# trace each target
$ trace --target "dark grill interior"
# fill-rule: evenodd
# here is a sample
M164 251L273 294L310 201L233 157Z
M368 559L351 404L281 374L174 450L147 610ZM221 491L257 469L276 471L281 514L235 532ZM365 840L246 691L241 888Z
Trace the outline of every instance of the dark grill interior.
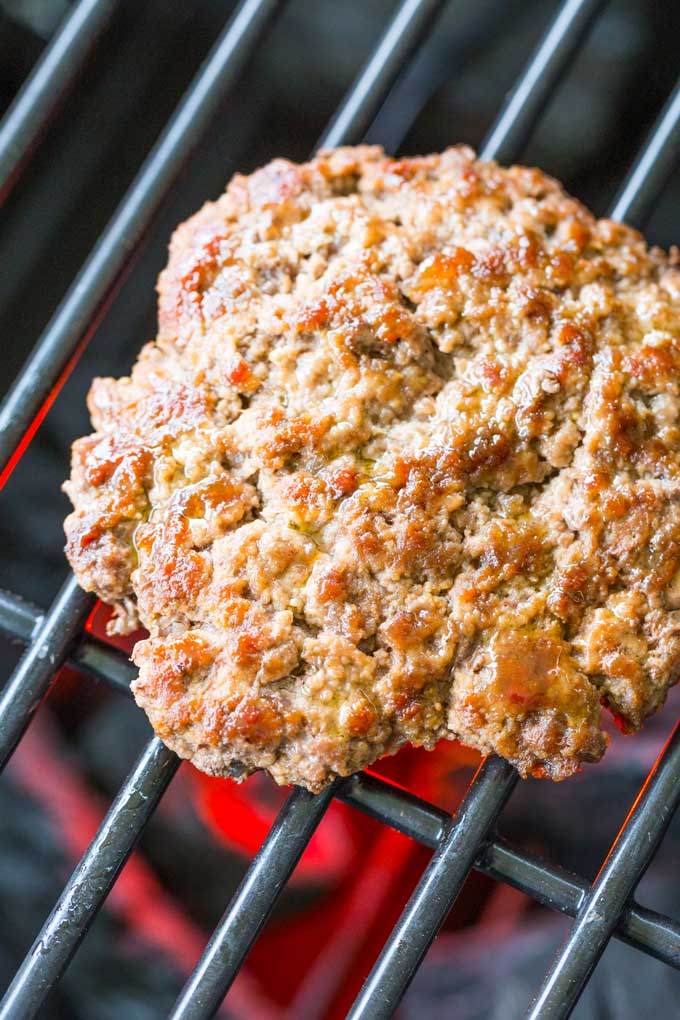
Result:
M354 1018L391 1017L473 867L528 894L538 902L576 919L527 1015L553 1020L569 1016L612 935L680 970L680 922L639 905L632 896L660 844L680 799L680 727L676 727L632 808L594 883L515 849L495 834L496 823L519 778L507 763L491 757L480 766L455 817L374 775L360 774L339 782L318 797L294 788L170 1015L176 1020L214 1016L332 799L337 798L433 849L434 854L349 1015ZM0 469L6 482L82 352L161 204L227 96L239 97L239 79L263 42L282 3L272 0L247 0L237 10L180 103L0 407ZM33 1017L69 963L180 764L156 738L151 740L138 760L8 990L0 1008L2 1018ZM127 694L133 670L125 655L83 630L94 603L69 577L44 616L10 592L0 594L0 629L27 647L0 700L0 762L6 764L59 669L65 662ZM366 135L397 147L411 118L401 73L434 31L445 4L439 0L405 0L396 10L370 58L322 136L321 144L357 143ZM79 0L58 31L0 127L0 185L6 196L22 172L30 173L29 158L55 108L118 7L112 0ZM480 155L507 163L519 158L531 132L605 5L597 0L565 0L480 147ZM680 138L680 88L675 88L609 209L612 216L642 227L673 166ZM412 75L408 89L417 91L417 75ZM382 108L393 87L393 102Z

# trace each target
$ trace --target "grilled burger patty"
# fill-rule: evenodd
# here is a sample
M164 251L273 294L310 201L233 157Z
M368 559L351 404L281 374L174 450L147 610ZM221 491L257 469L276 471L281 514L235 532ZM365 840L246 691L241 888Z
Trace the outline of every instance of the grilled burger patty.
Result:
M601 703L609 707L624 730L635 730L661 705L680 665L680 271L678 254L648 248L639 232L594 216L539 170L480 162L463 146L429 157L394 160L374 146L327 151L303 166L278 159L249 176L235 175L223 196L178 228L159 285L159 335L143 349L129 379L96 379L88 398L95 433L74 443L71 480L64 486L76 509L66 520L67 554L81 585L115 607L112 630L124 634L143 624L150 636L135 646L135 696L164 742L206 772L242 779L257 769L315 791L408 742L430 748L444 736L505 757L523 773L563 778L602 755Z

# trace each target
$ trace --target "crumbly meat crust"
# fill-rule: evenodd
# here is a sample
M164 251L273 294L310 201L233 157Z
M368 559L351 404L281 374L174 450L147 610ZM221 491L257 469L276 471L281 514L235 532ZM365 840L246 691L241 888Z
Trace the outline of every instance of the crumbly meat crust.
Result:
M114 629L124 633L143 623L151 636L135 645L135 696L164 742L207 772L241 779L257 769L315 791L409 742L430 748L444 736L505 756L524 774L564 778L605 751L600 704L607 704L625 730L635 730L661 705L680 665L680 273L676 254L648 248L639 232L594 216L539 170L480 162L463 146L430 157L393 160L373 146L324 151L304 166L278 159L249 176L236 175L223 195L177 229L159 286L159 335L143 349L129 379L96 379L88 398L95 434L75 442L68 492L76 510L66 520L67 554L81 584L116 607Z

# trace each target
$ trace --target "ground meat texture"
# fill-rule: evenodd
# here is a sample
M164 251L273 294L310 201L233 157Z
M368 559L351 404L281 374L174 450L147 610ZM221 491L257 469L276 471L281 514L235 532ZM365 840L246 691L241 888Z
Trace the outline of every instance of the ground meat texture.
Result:
M241 779L258 769L315 791L409 742L429 748L444 736L505 757L524 774L567 777L606 750L600 706L609 706L624 730L635 730L660 706L680 666L680 271L677 253L650 249L636 230L594 217L541 171L478 161L464 146L434 156L394 160L373 146L325 151L303 166L279 159L249 176L235 175L224 194L176 230L159 284L159 337L144 348L129 378L96 380L89 398L95 433L74 445L67 555L81 584L115 607L113 631L149 630L133 651L140 672L133 691L163 741L207 772Z

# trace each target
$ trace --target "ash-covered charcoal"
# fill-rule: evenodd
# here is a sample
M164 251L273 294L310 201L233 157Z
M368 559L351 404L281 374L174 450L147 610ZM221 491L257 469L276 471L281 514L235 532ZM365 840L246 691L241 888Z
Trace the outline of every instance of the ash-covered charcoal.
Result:
M170 1010L184 977L169 960L147 945L103 908L69 968L50 996L49 1003L38 1012L38 1020L131 1020L156 1020ZM6 777L0 787L0 962L0 983L3 989L8 987L41 926L62 892L64 881L75 863L64 852L60 835L40 804Z
M144 624L151 636L137 645L135 695L165 743L207 772L242 777L256 769L315 790L409 743L430 747L444 736L505 756L524 774L566 777L605 752L600 703L608 705L625 730L637 729L662 703L680 665L680 426L678 401L680 282L677 254L648 247L638 231L594 216L541 171L480 161L465 146L422 158L391 159L375 146L326 151L304 166L278 159L249 177L235 175L226 193L175 231L168 268L160 275L159 337L144 348L130 378L95 380L88 401L96 433L75 443L68 491L76 510L66 521L68 556L81 584L115 606L118 632Z
M568 927L568 920L547 912L527 915L510 934L500 918L498 930L492 925L481 925L471 931L440 935L417 974L399 1011L404 1020L441 1020L445 1017L454 1017L458 1020L522 1020ZM611 941L572 1014L574 1020L639 1020L640 1016L675 1017L680 993L680 975L664 964L616 940ZM664 900L663 909L678 912L680 900L676 895L673 901Z

